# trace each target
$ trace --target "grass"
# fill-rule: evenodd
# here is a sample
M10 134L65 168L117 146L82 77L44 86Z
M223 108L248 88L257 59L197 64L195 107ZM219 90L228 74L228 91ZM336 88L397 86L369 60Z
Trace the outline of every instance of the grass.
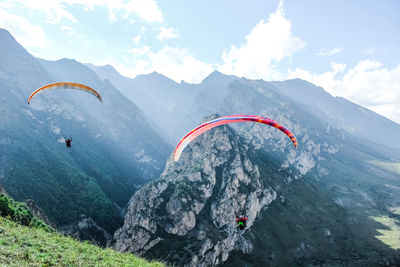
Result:
M25 203L15 201L11 198L1 193L0 194L0 216L9 218L11 220L19 224L34 227L40 228L48 232L54 232L56 231L35 216L32 213L28 208Z
M398 207L393 207L389 210L392 210L390 211L397 215L400 215L400 206Z
M119 266L136 266L140 267L149 266L153 267L166 266L162 263L158 262L149 262L143 259L137 257L132 254L117 252L111 249L104 249L86 242L80 242L69 237L60 234L33 215L24 203L18 202L3 194L0 194L0 265L13 266Z
M24 226L18 224L6 218L0 217L0 263L9 266L137 266L142 267L149 266L153 267L166 266L162 263L158 262L149 262L130 254L117 252L111 249L103 249L94 245L84 242L80 242L57 233L47 232L41 228Z
M374 160L370 160L372 161L366 161L371 164L379 167L385 170L394 174L399 174L400 176L400 163L396 162L389 162Z
M380 217L370 217L373 219L391 229L389 230L377 229L377 231L381 234L376 236L376 238L380 240L387 245L394 249L400 249L400 227L396 224L396 220L392 218L390 218L386 216L382 216Z

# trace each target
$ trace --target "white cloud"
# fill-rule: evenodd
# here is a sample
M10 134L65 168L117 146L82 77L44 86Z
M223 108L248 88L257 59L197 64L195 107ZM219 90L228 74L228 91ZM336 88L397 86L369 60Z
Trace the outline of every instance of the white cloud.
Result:
M62 25L61 28L63 31L72 32L73 30L73 28L69 26L65 25Z
M185 49L179 48L165 47L156 53L150 53L149 57L152 63L152 66L154 70L178 82L183 80L187 82L198 83L202 81L213 69L207 64L195 58Z
M162 27L161 26L159 34L157 35L157 39L161 41L163 41L167 39L177 38L181 37L180 36L176 30L172 28L168 28Z
M373 48L370 48L366 49L360 52L360 54L375 54L376 52L377 51Z
M322 87L330 93L334 95L341 95L339 94L334 94L330 88L340 88L340 81L334 78L339 74L344 72L346 68L346 64L331 63L332 70L321 74L313 74L306 70L299 68L294 69L296 70L289 70L289 74L288 78L300 78L306 80L315 84Z
M377 113L382 115L400 124L400 105L399 103L396 103L392 104L387 104L374 106L370 107L370 109Z
M291 30L291 23L283 15L282 1L275 13L271 14L267 22L260 21L246 38L246 43L238 47L232 46L229 51L224 51L223 57L224 63L218 67L222 72L241 76L249 78L261 78L268 79L282 75L276 68L276 64L288 57L298 50L304 48L305 44L302 40L293 36ZM142 56L139 60L134 61L133 67L129 67L116 64L115 67L122 73L130 77L149 72L156 71L178 82L182 80L193 83L200 83L214 68L214 64L209 64L197 59L187 50L183 48L175 48L167 46L157 52L153 52L145 46L138 48L134 48L126 51ZM178 33L174 29L162 27L157 39L162 40L173 37L179 37ZM139 43L141 39L141 33L132 40L136 43Z
M107 57L100 60L96 60L91 62L92 65L99 66L112 65L121 75L132 78L140 74L151 73L152 71L153 70L149 68L149 62L144 60L139 60L134 62L134 67L130 67L113 58L109 57Z
M140 47L126 50L127 52L132 54L134 56L141 56L146 54L150 51L150 47L148 46L142 46L144 47Z
M135 44L139 44L143 37L145 29L146 28L142 27L141 28L137 36L133 37L132 40Z
M23 46L28 47L38 47L43 48L50 44L45 33L41 27L37 25L33 25L26 19L13 14L11 14L4 10L0 8L0 27L6 29L11 32L11 33Z
M68 44L71 45L73 44L72 40L74 40L77 36L77 38L86 39L84 35L77 32L73 27L66 25L61 25L61 30L66 33L66 34L75 37L69 39ZM85 44L89 41L88 40L84 40Z
M45 18L47 23L56 23L60 22L60 20L64 18L76 24L77 20L66 8L66 4L69 4L68 1L58 0L38 0L32 1L16 0L11 2L18 4L16 5L21 5L28 9L37 11L41 12L45 14ZM76 0L72 0L72 2L79 2Z
M63 25L62 24L61 29L69 35L75 35L75 32L73 28L69 26L65 25Z
M141 60L134 61L134 65L132 66L128 66L119 62L112 64L117 71L124 76L127 77L133 78L138 75L151 73L153 70L149 61L140 59Z
M297 69L290 72L289 78L302 78L322 87L334 96L341 96L370 109L399 123L400 123L400 64L396 67L392 69L387 69L378 61L365 60L360 62L354 67L345 72L345 65L333 63L331 71L320 74L314 74L302 69Z
M140 74L148 73L155 71L164 75L177 82L181 82L183 80L190 83L200 83L207 75L213 71L213 69L210 65L199 60L192 56L188 50L181 48L176 48L167 46L156 52L151 52L148 47L144 46L145 47L131 49L127 52L141 54L146 58L141 57L140 59L132 61L133 62L132 67L118 63L114 64L110 63L122 74L129 77L133 77Z
M11 3L6 1L2 1L4 2L0 2L0 8L2 8L6 9L11 7Z
M343 50L343 48L334 48L330 50L324 49L323 49L319 52L315 55L322 56L330 56L341 53Z
M84 1L80 0L32 0L28 1L24 0L5 0L3 5L8 7L12 4L21 5L29 9L39 11L45 14L48 23L59 23L62 19L66 19L76 23L77 19L67 10L67 6L77 5L82 7L87 13L95 7L103 7L107 8L111 19L115 20L119 17L116 13L121 13L123 18L127 18L133 14L137 15L143 20L147 22L163 22L163 18L162 13L155 0L131 0L127 1L123 0L88 0Z
M231 46L230 50L223 53L223 59L224 63L220 66L220 70L225 73L232 74L249 78L279 79L281 75L276 69L276 64L280 62L285 58L289 57L297 51L305 47L305 42L298 38L293 36L291 29L291 22L284 17L282 3L281 1L275 13L270 14L267 22L261 20L246 37L246 42L239 47Z
M371 48L366 49L358 53L366 55L381 54L384 52L385 52L386 48L375 48L371 47Z
M157 2L154 0L132 0L125 3L127 4L122 4L121 7L122 8L126 10L126 14L128 15L132 13L136 14L140 17L145 21L150 22L163 22L162 12L161 11L158 7Z

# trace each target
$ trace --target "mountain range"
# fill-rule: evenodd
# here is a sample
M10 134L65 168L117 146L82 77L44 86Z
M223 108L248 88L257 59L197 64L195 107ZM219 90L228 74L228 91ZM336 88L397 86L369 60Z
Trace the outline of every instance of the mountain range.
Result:
M88 239L103 245L110 244L116 250L138 254L150 259L160 259L174 265L276 266L311 265L399 265L400 228L400 125L342 98L333 97L321 88L300 79L277 81L249 80L214 71L199 84L177 83L156 72L131 78L123 77L111 66L97 66L68 59L50 61L32 57L6 30L0 30L0 96L2 116L0 123L0 183L11 196L18 200L33 199L58 229L82 239ZM174 147L181 137L200 123L216 117L230 114L254 114L274 119L291 130L300 142L296 150L288 138L278 130L261 124L243 123L215 128L199 137L184 150L179 161L175 163L171 156ZM42 85L57 81L71 81L83 83L97 89L104 98L103 105L89 95L64 91L39 95L28 106L25 101L31 92ZM245 214L249 217L247 228L242 232L235 226L235 214ZM73 136L72 150L65 149L63 138Z
M279 131L257 124L234 125L212 130L200 137L185 149L178 164L170 159L161 177L137 191L130 202L123 227L114 234L116 249L135 253L151 258L160 258L174 264L206 266L223 264L227 266L292 265L306 264L355 265L377 265L397 262L399 243L399 191L400 187L399 154L397 149L383 146L385 140L371 139L367 141L315 111L313 106L284 93L271 82L236 78L226 84L226 88L218 87L226 92L222 99L216 99L220 104L216 110L220 115L237 114L255 114L273 118L293 131L299 141L299 149L294 149L289 139ZM239 232L235 226L235 212L249 215L249 224L247 231ZM389 123L398 130L399 126L374 113L373 118L381 118L382 123ZM293 80L299 84L307 88L311 84L300 80ZM211 73L211 78L218 76L230 79L219 72ZM188 111L186 117L196 117L197 112ZM357 105L345 102L364 113ZM346 117L359 116L350 112Z

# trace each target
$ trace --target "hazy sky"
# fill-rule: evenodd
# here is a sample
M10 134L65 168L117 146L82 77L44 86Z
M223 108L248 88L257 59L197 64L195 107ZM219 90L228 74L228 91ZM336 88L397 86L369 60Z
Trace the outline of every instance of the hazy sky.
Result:
M281 80L297 77L307 80L322 87L334 96L342 96L400 123L400 0L355 0L351 1L289 0L284 1L272 0L247 1L231 0L205 1L171 0L166 1L142 0L0 0L0 27L7 29L34 56L55 60L65 57L100 65L111 64L125 76L133 77L139 74L157 71L175 80L198 83L213 70L248 78L261 78L267 80Z

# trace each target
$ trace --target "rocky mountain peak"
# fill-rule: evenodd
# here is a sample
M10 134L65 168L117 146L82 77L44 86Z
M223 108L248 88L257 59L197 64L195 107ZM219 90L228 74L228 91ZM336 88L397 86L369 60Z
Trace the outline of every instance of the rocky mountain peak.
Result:
M25 202L25 203L34 216L38 217L41 220L45 223L50 226L55 227L55 224L51 222L39 206L37 206L37 205L33 199L27 199L23 201Z
M134 80L136 80L140 82L157 82L161 83L161 82L176 86L179 83L177 83L171 79L170 79L162 74L159 73L155 71L152 72L147 74L143 74L136 76Z
M219 82L222 80L232 80L237 79L239 78L233 75L228 75L220 72L216 70L212 71L207 77L203 79L202 83L212 83Z
M11 41L16 42L15 38L10 34L10 32L5 29L0 28L0 36L2 41L3 39L3 42Z
M201 121L201 123L204 123L218 118L221 117L218 113L215 113L208 115L204 117L203 118Z
M111 65L109 64L101 66L97 66L89 63L86 63L85 65L97 73L99 73L104 74L99 76L103 77L104 75L107 76L120 76L120 75L116 69Z
M242 236L247 230L241 231L236 228L235 214L247 214L249 230L262 209L276 199L277 193L263 181L257 165L253 164L249 157L250 150L229 126L221 126L213 129L194 140L184 151L179 162L169 160L161 177L136 192L130 201L123 227L116 232L114 237L116 241L115 246L117 250L130 252L151 257L162 257L172 263L184 263L188 265L208 266L219 264L227 260L232 250L239 249L244 253L249 252L252 248L252 244ZM168 247L168 253L161 254ZM241 247L236 246L240 239Z

